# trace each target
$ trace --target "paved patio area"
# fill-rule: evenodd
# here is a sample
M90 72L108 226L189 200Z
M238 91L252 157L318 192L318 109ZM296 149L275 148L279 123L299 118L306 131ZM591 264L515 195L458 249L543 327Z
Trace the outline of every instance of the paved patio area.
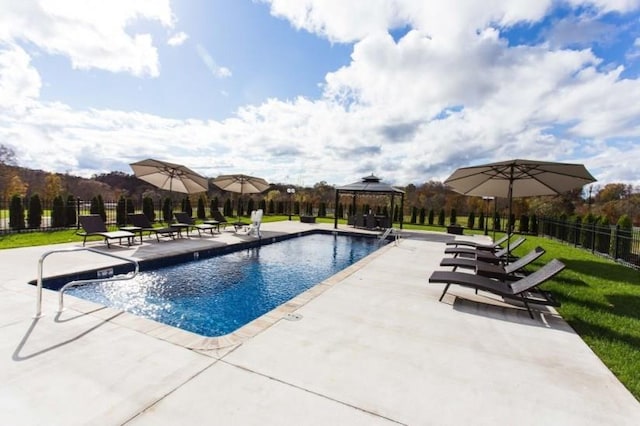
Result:
M432 425L487 424L640 425L640 405L555 311L539 307L537 319L531 320L525 310L495 298L454 286L442 302L437 302L443 286L426 283L430 272L438 268L447 235L422 233L419 238L402 238L398 244L391 244L229 337L207 339L112 309L67 297L65 311L57 316L57 292L43 291L43 317L35 320L36 288L25 283L36 278L38 257L53 247L35 247L0 251L0 331L0 425L164 425L189 424L280 425ZM244 240L230 231L211 237L193 237L176 241L145 240L143 245L110 249L115 254L141 259L204 249L211 246L237 243ZM114 261L85 252L59 254L44 266L46 275L56 275L92 266L107 266ZM288 222L263 223L265 237L329 225ZM82 244L73 243L54 247L76 247Z

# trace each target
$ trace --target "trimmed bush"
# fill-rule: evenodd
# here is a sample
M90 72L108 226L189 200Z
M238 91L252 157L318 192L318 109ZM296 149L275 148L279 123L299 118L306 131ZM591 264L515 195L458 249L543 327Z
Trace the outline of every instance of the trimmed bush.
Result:
M439 214L438 221L438 225L440 226L444 226L445 224L445 213L444 209L441 209Z
M27 222L29 228L40 228L42 224L42 217L43 211L42 204L40 198L38 194L34 194L30 199L28 209L28 213Z
M428 213L428 225L433 225L434 223L434 219L435 215L433 209L430 209Z
M457 224L457 214L456 209L452 208L450 214L450 225Z
M213 197L210 201L210 203L209 207L210 211L209 216L212 217L213 217L213 212L219 209L219 202L217 197Z
M10 227L15 230L21 230L25 228L25 214L21 198L17 195L13 195L11 199L10 206Z
M523 234L529 233L529 218L528 216L523 214L520 218L519 228L521 233L525 233Z
M421 207L419 211L419 223L422 225L424 225L426 216L426 212L424 207Z
M632 228L632 223L631 219L628 215L624 214L619 219L617 223L616 242L616 248L615 257L619 259L629 260L631 256Z
M417 222L417 214L418 210L416 206L412 207L412 211L410 221L411 224L416 224Z
M65 209L65 204L62 196L59 195L54 198L52 203L51 220L51 226L54 228L60 228L66 226Z
M154 222L156 218L155 209L154 203L152 198L147 196L143 198L143 204L142 209L143 213L149 220L152 224Z
M485 212L481 211L479 216L478 223L478 228L482 230L486 229L485 228L485 218L484 213Z
M202 219L206 219L205 202L204 198L202 196L198 198L197 208L197 212L196 214L197 218Z
M475 213L472 211L471 211L468 216L467 221L467 227L470 229L474 229L475 225Z
M164 199L162 209L163 218L164 222L168 223L172 222L172 206L171 199L167 197L167 198Z

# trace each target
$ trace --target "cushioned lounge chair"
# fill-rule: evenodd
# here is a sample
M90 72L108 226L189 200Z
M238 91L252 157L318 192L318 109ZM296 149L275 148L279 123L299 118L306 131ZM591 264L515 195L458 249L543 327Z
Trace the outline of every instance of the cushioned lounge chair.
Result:
M540 257L545 253L544 249L539 246L515 261L504 266L470 258L450 257L442 259L440 266L453 267L454 272L458 268L469 269L473 269L476 274L504 280L516 280L525 275L524 268Z
M77 231L77 235L83 236L83 246L85 246L87 237L94 236L102 236L109 249L110 245L109 241L113 239L118 239L120 244L122 244L122 239L126 239L129 246L135 237L134 233L127 231L108 231L105 223L100 215L94 214L92 215L80 215L78 218L79 223L83 229L82 233Z
M158 241L160 241L160 236L164 236L169 237L173 239L178 232L175 228L167 227L154 227L145 214L141 213L134 214L128 214L129 221L131 225L140 229L141 240L142 238L142 232L148 232L149 237L154 233Z
M189 230L193 229L197 230L199 237L202 231L209 231L214 236L214 229L219 229L219 225L211 224L197 224L193 218L189 216L186 212L175 212L174 216L177 222L178 223L171 224L171 226L179 228L180 227L185 227L187 231L187 235L189 235Z
M211 211L212 218L214 222L215 221L218 226L218 231L220 225L224 225L225 228L228 223L228 221L220 211L216 209L215 209ZM205 221L205 223L206 223L210 221Z
M496 251L502 249L502 244L506 242L513 234L508 235L506 233L504 236L493 243L487 244L480 243L476 241L458 240L450 241L446 243L449 246L457 247L464 246L479 249Z
M538 298L529 297L529 292L535 289L541 284L553 277L564 269L565 265L557 259L553 259L538 270L516 281L511 281L497 280L487 277L463 272L441 271L437 271L433 272L429 279L429 283L445 283L446 285L439 299L441 301L448 290L451 284L455 284L493 293L503 297L517 300L522 302L528 311L531 318L534 318L529 303L543 304L548 305L558 305L548 292L540 292L544 297Z
M445 254L452 254L456 257L461 257L474 258L483 261L493 263L498 263L505 262L512 259L510 254L513 250L521 245L526 239L522 237L509 245L509 249L505 248L496 251L495 253L489 250L480 250L468 247L451 247L445 249Z

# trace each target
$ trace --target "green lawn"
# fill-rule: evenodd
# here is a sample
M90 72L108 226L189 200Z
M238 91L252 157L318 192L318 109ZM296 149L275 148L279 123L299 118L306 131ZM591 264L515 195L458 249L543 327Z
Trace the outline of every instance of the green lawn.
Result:
M562 316L575 330L630 391L640 400L640 334L640 272L623 266L612 261L548 238L526 236L526 242L514 252L521 255L540 245L546 250L546 254L534 264L533 269L556 257L566 264L567 268L543 287L552 292L561 305L558 310ZM76 235L74 230L46 232L25 232L17 234L0 235L0 249L77 241L82 241L82 238ZM405 224L404 229L418 229L443 232L444 227ZM282 220L287 220L289 216L265 216L263 220L267 222ZM332 218L319 218L318 222L334 223ZM496 238L501 237L502 233L497 233Z

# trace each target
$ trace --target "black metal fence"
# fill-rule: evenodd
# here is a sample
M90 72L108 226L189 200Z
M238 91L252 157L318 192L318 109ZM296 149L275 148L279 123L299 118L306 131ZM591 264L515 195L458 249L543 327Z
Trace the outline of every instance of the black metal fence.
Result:
M593 223L587 223L547 218L539 218L539 234L557 239L600 255L606 256L637 269L640 268L640 228L625 229L615 225L604 226Z
M0 199L0 234L23 232L42 231L46 231L71 228L76 229L80 226L77 221L77 216L91 214L91 201L76 199L64 201L64 219L55 224L52 215L54 209L52 201L44 200L41 201L42 213L38 226L33 226L29 218L29 213L28 204L25 199L22 204L23 217L19 219L12 218L11 211L10 200ZM105 220L108 225L118 225L118 203L115 201L104 201L104 214ZM163 218L161 202L154 206L155 216L158 221ZM126 212L141 211L141 206L136 206L134 202L133 205L125 206Z

